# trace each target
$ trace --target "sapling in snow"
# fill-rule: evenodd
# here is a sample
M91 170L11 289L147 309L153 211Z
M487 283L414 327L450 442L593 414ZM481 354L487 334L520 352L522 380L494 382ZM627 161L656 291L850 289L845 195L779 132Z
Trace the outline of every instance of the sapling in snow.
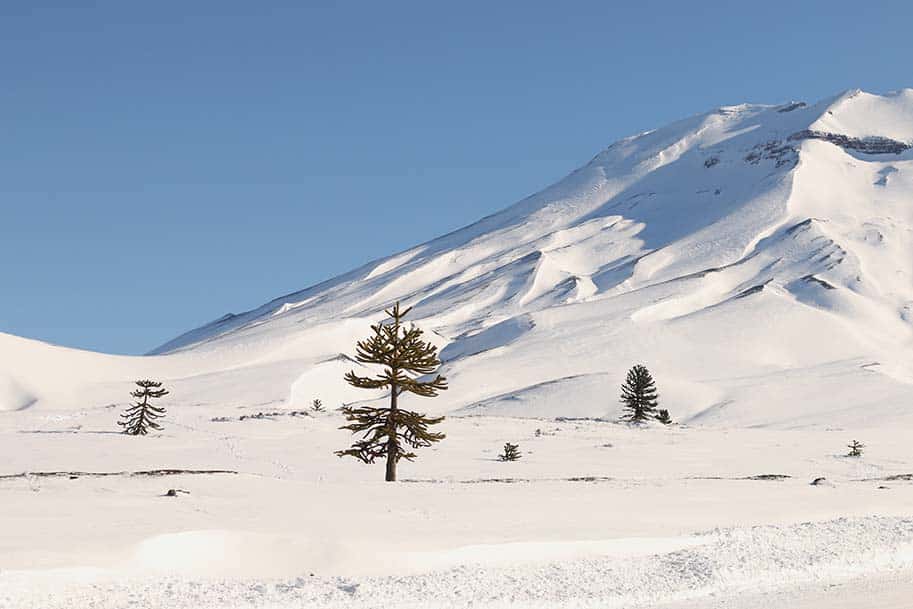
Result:
M507 442L504 446L503 452L498 456L499 460L507 462L519 460L522 456L518 444L514 444Z
M847 456L852 457L861 457L863 453L864 445L856 440L854 440L847 446L850 450Z

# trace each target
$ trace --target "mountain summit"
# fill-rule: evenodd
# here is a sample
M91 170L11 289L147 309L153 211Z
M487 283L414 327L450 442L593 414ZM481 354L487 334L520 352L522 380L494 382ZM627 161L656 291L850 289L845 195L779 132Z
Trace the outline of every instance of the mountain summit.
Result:
M451 413L546 417L615 416L617 388L631 364L646 363L654 372L663 402L680 422L797 425L913 417L913 128L913 88L884 95L852 90L817 103L727 106L616 142L556 184L472 225L239 315L228 315L160 346L146 364L209 386L220 374L243 378L258 397L297 403L318 387L337 400L349 399L340 380L353 339L394 300L412 306L417 324L435 333L453 390L435 406ZM33 374L0 369L16 387L34 386Z

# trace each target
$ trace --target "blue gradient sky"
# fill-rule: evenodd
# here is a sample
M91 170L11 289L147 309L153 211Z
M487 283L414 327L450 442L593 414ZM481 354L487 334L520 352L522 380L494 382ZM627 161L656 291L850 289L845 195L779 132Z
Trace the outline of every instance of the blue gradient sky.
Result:
M0 2L0 330L82 348L141 354L178 333L229 312L237 312L469 223L553 182L620 137L724 104L820 98L854 86L880 92L911 85L911 2L451 2L219 2L102 2L80 9L23 1Z

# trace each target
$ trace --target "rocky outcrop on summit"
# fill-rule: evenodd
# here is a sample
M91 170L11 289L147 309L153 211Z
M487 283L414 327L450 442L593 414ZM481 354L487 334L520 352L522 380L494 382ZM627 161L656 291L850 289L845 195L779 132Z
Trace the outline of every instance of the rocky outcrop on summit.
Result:
M874 136L863 138L850 137L845 135L806 129L791 135L788 139L792 141L798 141L812 139L823 140L834 144L846 150L852 150L868 154L899 154L913 148L913 144L903 142L884 137Z

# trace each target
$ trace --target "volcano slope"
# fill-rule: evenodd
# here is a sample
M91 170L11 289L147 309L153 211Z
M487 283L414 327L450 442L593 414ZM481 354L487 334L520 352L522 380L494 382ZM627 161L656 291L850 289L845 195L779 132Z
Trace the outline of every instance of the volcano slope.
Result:
M155 353L246 353L255 361L306 356L323 363L350 351L352 320L377 320L383 307L398 299L412 305L417 322L439 336L448 375L459 388L429 406L440 411L539 417L570 416L613 417L616 413L606 399L631 363L646 362L662 381L664 402L680 421L736 425L803 425L838 417L851 424L872 417L882 422L907 418L913 367L913 89L885 96L852 91L810 106L799 103L726 107L620 141L553 186L471 226L240 315L230 315L161 346Z
M153 606L499 606L512 601L544 606L647 606L726 596L734 590L808 596L810 586L906 576L913 554L913 458L908 445L913 403L913 89L883 96L853 90L822 102L728 106L617 142L554 186L463 229L241 314L228 315L174 339L144 357L112 356L69 349L0 334L0 607L121 607L139 596ZM341 375L361 365L350 359L355 343L396 299L414 307L413 317L439 347L451 388L435 400L405 399L404 406L446 415L446 440L400 468L403 484L383 485L381 471L332 456L350 441L335 406L381 397L347 387ZM648 365L677 426L634 429L618 424L618 385L635 362ZM170 390L165 432L140 440L111 432L134 378L162 379ZM505 441L520 442L524 457L511 465L494 458ZM868 445L862 459L846 458L844 445L856 437ZM316 397L331 410L298 416ZM169 487L191 492L160 498Z

